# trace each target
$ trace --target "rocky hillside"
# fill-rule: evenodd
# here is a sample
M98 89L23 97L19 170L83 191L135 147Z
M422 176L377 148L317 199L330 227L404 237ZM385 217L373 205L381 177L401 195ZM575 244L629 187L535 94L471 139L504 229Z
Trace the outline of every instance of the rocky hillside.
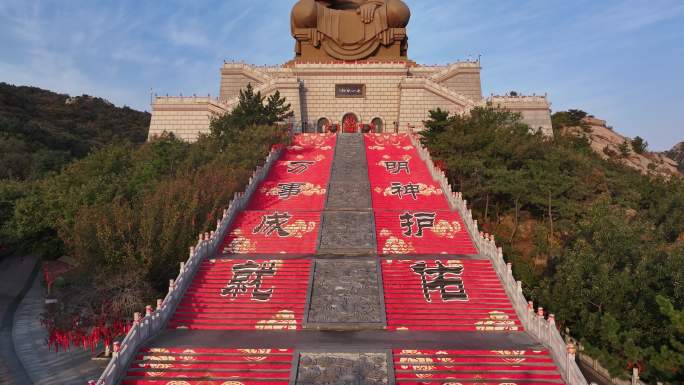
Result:
M151 114L126 107L120 108L104 99L85 95L74 97L32 87L19 87L0 82L0 179L36 179L51 171L57 171L73 160L82 158L94 150L116 141L145 142Z
M684 142L681 142L673 147L671 150L665 152L664 155L674 160L678 163L679 169L682 172L684 172Z
M611 159L638 170L644 174L652 174L668 178L674 175L682 175L680 171L681 164L669 157L670 156L679 154L680 157L684 157L684 143L680 144L678 153L676 151L677 147L668 153L661 153L645 151L638 151L632 144L632 139L620 134L607 125L606 121L590 116L583 118L580 125L560 128L561 132L573 134L586 137L594 151L605 159Z

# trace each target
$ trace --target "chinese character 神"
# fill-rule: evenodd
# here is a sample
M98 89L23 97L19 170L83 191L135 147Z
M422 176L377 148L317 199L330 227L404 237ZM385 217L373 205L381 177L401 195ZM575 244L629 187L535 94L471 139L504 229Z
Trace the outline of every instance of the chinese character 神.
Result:
M282 184L278 184L278 195L281 200L286 200L294 196L298 196L301 192L301 188L305 183L284 183Z
M410 174L409 163L408 161L385 161L384 163L387 171L391 174L395 175L400 173L403 169L406 173L406 174Z
M308 170L310 166L314 165L317 162L313 161L292 161L288 163L287 172L290 173L297 174L301 174Z
M268 276L275 276L276 272L276 262L266 262L259 264L250 260L243 264L235 264L232 268L233 275L226 288L221 289L221 296L230 296L232 301L242 294L246 294L249 288L252 288L252 299L259 301L269 301L273 293L273 288L266 290L261 290L262 278Z
M435 223L436 213L416 213L412 214L408 212L399 217L400 221L400 226L406 230L402 233L406 236L409 237L413 236L418 237L423 237L423 230L427 228L433 228ZM414 225L417 227L417 231L413 232Z
M253 229L252 233L255 234L261 233L269 237L272 233L277 231L278 237L286 237L291 234L281 226L285 224L293 217L288 213L282 213L276 212L272 215L266 215L262 216L261 222L258 226Z
M464 269L463 265L449 266L445 266L442 262L438 260L435 267L428 267L426 262L421 261L410 266L413 272L421 276L421 281L424 297L427 302L432 302L430 292L439 290L441 298L443 302L454 301L468 301L468 297L461 276Z
M391 194L397 196L402 200L405 195L410 196L415 200L417 200L420 189L419 185L415 185L411 183L404 185L398 182L393 182L391 186Z

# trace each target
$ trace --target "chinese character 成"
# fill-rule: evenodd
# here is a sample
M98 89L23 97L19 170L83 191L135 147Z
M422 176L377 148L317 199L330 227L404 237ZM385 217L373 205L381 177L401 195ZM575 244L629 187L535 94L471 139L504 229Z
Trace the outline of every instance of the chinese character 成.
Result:
M289 213L282 213L276 212L272 215L266 215L262 216L261 222L258 226L253 229L252 234L258 234L260 233L269 236L276 231L279 237L286 237L291 234L282 227L282 226L288 222L292 217Z

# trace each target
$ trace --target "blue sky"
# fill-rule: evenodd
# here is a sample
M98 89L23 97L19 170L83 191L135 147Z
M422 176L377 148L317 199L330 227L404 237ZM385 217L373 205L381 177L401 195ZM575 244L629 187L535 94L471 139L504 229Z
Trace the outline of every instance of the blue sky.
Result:
M645 137L657 151L684 140L684 126L681 112L684 108L684 0L407 0L414 14L409 29L409 57L421 64L442 64L482 54L484 91L486 95L514 90L525 93L548 93L555 109L581 108L606 120L624 135ZM150 88L160 94L218 94L219 69L223 60L241 60L256 64L280 64L292 58L293 42L289 33L289 11L295 0L122 0L112 1L90 0L0 0L0 81L40 87L71 94L89 94L104 97L119 105L149 110Z

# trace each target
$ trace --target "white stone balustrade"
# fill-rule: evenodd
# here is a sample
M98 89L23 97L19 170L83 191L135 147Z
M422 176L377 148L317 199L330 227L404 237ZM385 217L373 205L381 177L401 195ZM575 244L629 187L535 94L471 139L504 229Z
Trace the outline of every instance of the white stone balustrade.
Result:
M587 381L582 374L575 360L575 354L565 342L555 325L555 316L549 315L548 321L544 316L544 310L540 307L536 313L532 302L527 301L523 294L521 282L516 281L512 273L512 266L504 261L502 248L497 247L493 237L483 234L479 230L477 221L473 219L472 211L467 208L467 202L463 198L461 193L454 192L443 171L435 166L428 150L422 146L419 140L415 135L411 135L412 142L417 149L422 160L426 162L431 175L440 185L447 199L452 210L457 210L461 216L480 254L486 256L491 261L498 276L525 330L548 349L564 380L569 385L587 385Z
M100 385L115 385L126 371L135 354L147 340L162 331L175 311L203 259L215 255L230 226L238 214L245 209L252 195L267 175L273 165L280 157L282 149L277 148L272 150L266 159L264 166L256 169L244 193L236 193L234 198L217 223L216 229L210 233L200 234L198 242L194 247L190 247L190 254L188 260L181 264L180 272L176 279L170 280L169 291L164 300L158 300L156 309L146 307L146 314L143 318L138 312L134 317L134 324L121 343L116 343L112 358L99 379L95 384Z

